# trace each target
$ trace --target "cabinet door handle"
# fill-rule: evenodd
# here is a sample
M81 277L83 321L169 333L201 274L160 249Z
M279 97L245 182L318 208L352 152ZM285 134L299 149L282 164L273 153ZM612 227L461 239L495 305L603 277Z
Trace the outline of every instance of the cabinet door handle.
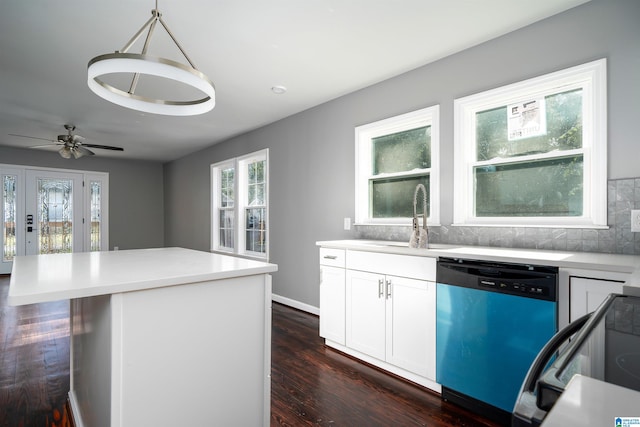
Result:
M382 298L384 294L384 281L383 279L379 279L378 284L378 293L379 298Z
M325 255L324 258L325 259L333 260L337 259L337 256L329 255Z
M390 280L387 280L386 283L386 299L392 298L391 297L391 286L392 284Z

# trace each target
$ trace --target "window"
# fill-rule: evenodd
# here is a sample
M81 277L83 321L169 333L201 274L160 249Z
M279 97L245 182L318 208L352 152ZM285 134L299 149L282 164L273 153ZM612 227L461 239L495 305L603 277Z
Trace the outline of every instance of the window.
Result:
M221 251L242 255L261 258L268 258L268 149L244 156L218 163L211 166L212 187L212 250Z
M235 162L228 162L219 166L218 170L219 176L219 203L217 208L218 222L217 230L218 234L218 249L221 249L233 251L235 247L234 231L235 229L235 206L234 202L235 198Z
M16 212L17 204L17 183L18 175L2 174L2 194L3 203L2 210L3 214L2 233L3 235L2 262L11 262L17 253L16 222L17 217Z
M604 59L493 90L455 100L454 181L454 220L455 224L567 227L606 227L606 178L606 63Z
M413 200L417 184L423 184L427 190L427 212L429 223L433 225L439 223L439 213L438 204L430 201L439 199L439 176L438 172L439 158L439 106L434 106L358 127L355 132L356 146L356 183L355 187L356 205L356 223L365 224L410 224L413 216ZM420 215L423 211L422 195L419 195L417 209Z

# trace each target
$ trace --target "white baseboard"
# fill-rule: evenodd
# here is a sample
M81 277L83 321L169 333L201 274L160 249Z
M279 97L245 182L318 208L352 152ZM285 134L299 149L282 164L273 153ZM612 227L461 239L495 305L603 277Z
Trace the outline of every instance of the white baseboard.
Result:
M76 427L84 427L84 424L81 415L75 392L72 389L68 394L71 413L74 423Z
M319 308L308 304L304 303L288 298L274 294L272 294L272 301L295 308L299 310L307 312L315 315L319 315Z

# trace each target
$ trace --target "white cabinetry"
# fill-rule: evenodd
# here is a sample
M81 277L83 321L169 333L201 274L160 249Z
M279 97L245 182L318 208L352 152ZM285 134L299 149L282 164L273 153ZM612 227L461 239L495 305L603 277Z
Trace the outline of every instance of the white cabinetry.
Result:
M346 339L347 346L355 350L360 351L381 360L385 360L385 337L386 331L385 326L386 322L385 309L385 276L374 273L349 270L347 274L346 323L347 328Z
M594 311L604 300L609 293L622 293L623 284L630 278L630 273L617 271L595 270L590 270L578 268L570 268L560 267L559 272L559 295L558 299L559 309L559 328L561 329L573 321L590 312Z
M386 360L393 364L425 377L435 379L436 319L436 286L434 282L390 276L390 293L388 297L386 308Z
M572 276L570 279L570 321L573 321L585 314L592 312L597 309L610 293L622 293L623 282L608 280Z
M346 323L347 327L346 346L427 378L435 378L435 284L431 281L427 281L360 271L347 270Z
M321 280L320 295L320 335L326 338L326 344L339 350L422 385L440 391L435 379L435 280L436 258L347 250L345 263L341 264L340 249L321 248L320 257ZM338 317L342 306L341 321ZM343 335L331 331L342 331Z
M319 334L324 338L335 342L342 345L345 344L345 249L320 248L320 317Z

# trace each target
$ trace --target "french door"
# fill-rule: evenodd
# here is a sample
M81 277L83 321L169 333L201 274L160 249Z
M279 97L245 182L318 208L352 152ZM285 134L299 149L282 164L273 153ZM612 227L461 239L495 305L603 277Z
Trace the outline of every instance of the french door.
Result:
M2 183L0 214L2 221L0 239L2 255L0 259L0 274L10 273L14 256L91 251L108 250L108 174L100 173L0 165L0 179Z
M32 255L54 253L65 253L77 251L82 251L83 241L83 193L82 189L83 179L83 174L64 172L64 173L47 170L26 170L25 183L26 199L25 217L26 227L26 255Z

